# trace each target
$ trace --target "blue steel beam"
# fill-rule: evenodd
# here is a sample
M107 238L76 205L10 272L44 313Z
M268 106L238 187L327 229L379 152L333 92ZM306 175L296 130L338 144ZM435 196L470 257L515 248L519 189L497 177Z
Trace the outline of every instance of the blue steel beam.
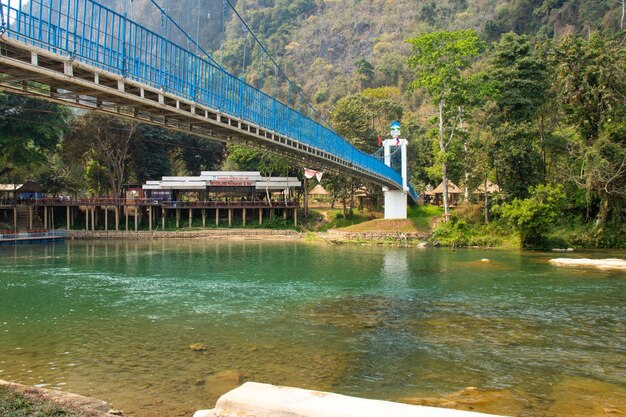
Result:
M0 9L5 36L121 76L252 123L285 136L304 145L321 149L363 170L387 179L401 189L402 180L399 174L373 157L355 148L332 130L227 72L213 61L199 56L135 22L94 0L32 0L23 4L21 0L6 0L0 4Z

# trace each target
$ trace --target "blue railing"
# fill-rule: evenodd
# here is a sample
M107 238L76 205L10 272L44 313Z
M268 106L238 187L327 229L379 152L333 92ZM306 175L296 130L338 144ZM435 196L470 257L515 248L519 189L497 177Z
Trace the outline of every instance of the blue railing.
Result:
M378 160L354 147L332 130L312 119L318 117L312 112L309 116L293 109L229 73L208 59L203 58L151 31L93 0L31 0L25 4L20 0L3 0L1 8L6 34L10 37L56 53L62 54L105 70L151 86L250 122L310 146L320 149L350 162L356 166L389 179L399 185L403 184L401 176Z

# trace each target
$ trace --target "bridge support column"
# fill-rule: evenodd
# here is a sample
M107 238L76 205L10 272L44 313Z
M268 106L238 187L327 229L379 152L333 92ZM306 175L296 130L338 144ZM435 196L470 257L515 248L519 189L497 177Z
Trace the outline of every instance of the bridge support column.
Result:
M385 202L385 219L407 219L407 193L403 191L399 190L384 190Z
M407 201L409 189L408 184L407 153L407 145L408 143L406 139L388 139L383 142L384 150L384 163L388 166L392 166L392 154L399 151L401 158L400 174L402 178L402 190L391 190L386 187L383 187L385 198L385 219L407 219ZM397 149L399 145L400 149Z

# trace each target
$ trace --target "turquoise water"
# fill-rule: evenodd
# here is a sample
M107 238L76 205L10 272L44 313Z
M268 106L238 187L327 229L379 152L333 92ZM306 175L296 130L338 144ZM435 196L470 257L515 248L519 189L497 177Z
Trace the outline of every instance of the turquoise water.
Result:
M556 254L524 252L315 245L296 242L217 242L213 241L99 242L80 241L57 245L0 247L0 379L61 389L103 399L135 416L188 415L195 409L212 407L218 396L248 380L326 390L364 397L416 402L425 397L438 399L469 386L513 396L524 407L499 411L496 399L486 411L533 416L558 415L559 400L583 393L611 399L608 407L626 409L626 273L558 268L546 262ZM626 257L626 253L598 251L565 256ZM196 342L207 346L204 352L193 352L188 347Z

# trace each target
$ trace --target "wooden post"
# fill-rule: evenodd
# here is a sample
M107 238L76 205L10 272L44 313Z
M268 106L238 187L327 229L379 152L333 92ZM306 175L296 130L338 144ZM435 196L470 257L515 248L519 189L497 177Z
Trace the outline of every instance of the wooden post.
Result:
M17 209L15 206L13 209L13 225L14 230L17 230Z
M119 206L115 206L115 230L118 231L119 229Z
M95 206L93 207L92 208L91 219L92 227L92 231L95 231L96 223L96 218L95 220L96 214L96 206Z
M294 208L294 226L298 227L297 226L298 224L297 215L297 208Z
M193 210L192 208L189 208L189 228L192 228L192 224Z
M216 221L216 226L219 226L219 208L216 208L216 218L215 223Z
M206 210L204 207L202 210L202 224L203 228L206 227Z
M149 231L152 231L152 207L148 207L147 210L148 210L149 220Z
M44 229L47 229L48 227L48 208L47 206L43 206L44 216Z
M139 206L135 205L135 214L134 218L135 224L135 232L139 231L138 230L138 216L139 212L138 207Z
M129 216L128 211L128 205L126 205L124 206L125 216L125 231L128 231Z
M308 191L307 178L308 177L304 176L303 183L303 188L304 194L303 192L304 200L304 216L307 217L308 215Z
M85 224L85 230L89 231L89 210L90 210L88 206L85 206L85 215L86 219Z
M108 231L108 206L104 206L104 221L105 231Z
M163 206L162 209L162 230L166 229L165 228L166 214L166 210Z
M259 225L262 225L263 217L263 209L261 208L259 208Z
M229 227L232 226L232 208L229 208L228 211L228 223Z
M33 206L29 206L29 229L33 229Z
M176 211L176 226L177 230L179 228L180 218L180 209L177 208Z
M55 230L54 212L54 206L50 207L50 221L51 229Z
M243 224L244 228L246 225L246 208L243 208L242 214Z
M284 220L287 220L288 216L288 210L286 206L285 209L283 211L283 216Z
M70 223L70 207L69 204L66 208L66 228L69 232L71 226Z

